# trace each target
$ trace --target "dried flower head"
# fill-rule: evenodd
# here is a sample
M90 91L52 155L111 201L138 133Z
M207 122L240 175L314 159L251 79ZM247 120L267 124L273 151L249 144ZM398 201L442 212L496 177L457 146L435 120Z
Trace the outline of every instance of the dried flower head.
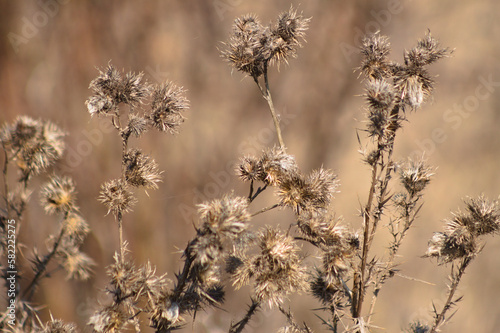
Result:
M59 213L67 213L76 209L75 203L76 201L76 193L75 186L72 179L66 176L62 177L55 175L51 177L50 181L43 185L40 192L41 203L44 209L48 214Z
M207 203L199 204L199 213L202 224L200 231L201 234L205 234L209 233L236 239L248 226L248 221L250 220L251 216L248 210L248 201L246 198L231 196L233 195L226 195L221 199L217 199Z
M96 115L106 114L114 110L119 103L134 105L141 102L149 93L149 86L146 82L142 82L144 73L137 74L129 72L124 75L118 71L115 67L109 64L104 70L99 70L99 76L90 82L89 88L93 90L95 95L89 98L86 102L88 110L91 115Z
M124 156L123 158L125 166L125 178L128 184L137 187L143 186L150 189L157 189L158 187L157 183L161 180L161 171L158 170L158 165L150 156L143 154L139 149L130 149Z
M296 10L291 6L290 9L280 14L274 27L272 30L273 35L275 36L272 45L271 50L273 50L273 56L272 60L280 61L284 61L286 62L289 57L295 57L297 48L302 47L301 40L305 42L305 32L308 28L310 18L304 18L301 12L299 15Z
M65 145L63 140L65 133L55 125L49 121L35 120L27 116L19 116L12 125L7 125L3 127L0 133L0 139L3 146L12 154L12 158L16 160L19 167L23 173L23 178L28 178L32 175L38 174L62 157Z
M401 166L400 173L400 179L402 184L405 188L410 196L413 197L417 195L424 190L429 183L431 179L434 174L433 169L426 164L424 159L422 158L416 160L409 160Z
M293 176L285 179L279 183L278 192L277 192L281 205L291 207L297 215L303 210L319 210L327 208L338 186L338 182L335 175L330 171L322 168L314 171L306 177L296 174Z
M252 156L246 156L241 158L239 164L236 169L236 172L240 179L244 181L255 181L263 178L263 174L262 167L260 161L256 158Z
M418 39L417 46L408 51L404 52L404 61L407 66L413 66L420 67L431 64L444 57L448 56L453 52L448 48L441 48L439 41L432 37L430 31L428 31L423 39Z
M299 248L292 237L282 234L278 231L270 228L268 228L259 234L259 240L260 253L249 259L242 260L244 264L237 268L234 276L234 284L238 288L249 283L251 278L255 278L254 290L257 297L260 301L268 301L270 306L277 305L282 302L284 296L292 292L306 289L306 274L305 270L301 265L301 260L298 254Z
M131 211L132 207L137 201L126 182L125 182L120 179L118 180L113 180L106 182L101 186L101 190L100 194L99 199L102 203L106 205L108 209L108 213L111 212L117 216L124 213Z
M136 269L132 261L122 261L116 253L113 260L116 261L107 268L107 273L110 278L110 282L112 286L112 290L110 291L118 302L128 297L135 297L143 286L143 279L140 270Z
M378 79L370 78L367 83L366 88L366 95L369 107L373 109L390 110L393 106L395 102L395 95L392 84L391 84L384 78Z
M62 254L63 258L63 266L67 273L67 279L88 280L93 272L92 267L95 266L95 262L88 256L84 253L75 248L70 248L69 250L65 250Z
M184 96L185 91L171 82L168 82L164 84L155 86L153 90L152 101L152 108L150 116L149 114L149 119L154 127L161 131L167 131L173 134L177 133L177 128L183 123L185 118L181 113L189 107L189 101Z
M289 179L298 174L298 168L294 156L285 153L284 149L277 147L264 150L259 162L262 170L260 180L267 184L274 186L279 185L283 180Z
M365 37L362 42L361 53L363 57L359 68L362 72L368 78L380 79L389 77L391 73L391 64L388 58L391 49L388 37L380 35L378 32L370 36Z
M85 237L90 231L89 225L83 218L81 215L73 211L66 216L63 222L65 230L65 234L71 239L77 243L82 242Z
M129 116L129 122L127 128L128 131L136 137L140 137L143 133L147 131L149 123L147 119L137 114L133 113L132 112Z
M491 201L480 195L477 199L469 198L465 200L466 210L470 219L468 226L472 231L475 234L479 236L489 234L497 233L500 229L500 208L498 200Z

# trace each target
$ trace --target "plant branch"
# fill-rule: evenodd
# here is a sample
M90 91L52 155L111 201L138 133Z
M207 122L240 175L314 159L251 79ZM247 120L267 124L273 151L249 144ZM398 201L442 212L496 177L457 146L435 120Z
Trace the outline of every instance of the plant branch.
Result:
M274 205L267 207L264 208L252 214L251 213L251 217L253 217L260 214L276 208L280 206L280 204L274 204Z
M241 333L245 327L248 323L252 316L256 313L260 306L260 302L253 299L252 298L252 303L249 307L243 319L234 324L232 324L229 330L229 333Z
M275 110L270 90L269 86L268 73L268 63L267 60L264 64L264 74L265 88L262 88L256 76L253 77L261 92L264 98L267 102L270 110L277 136L279 144L281 149L285 149L285 145L282 137L281 130L279 124L279 120Z
M439 314L436 313L436 317L432 327L429 333L434 333L438 331L439 326L444 322L446 313L452 306L456 301L453 300L454 296L456 292L461 279L467 267L475 256L468 256L463 258L456 274L455 275L453 271L454 267L451 268L452 272L451 274L452 278L452 283L449 287L447 300L443 306L443 308Z
M39 267L37 272L28 286L25 290L22 295L23 298L26 297L26 300L29 301L33 295L35 288L39 281L43 277L46 270L50 261L54 256L56 254L62 239L66 231L64 224L63 224L57 239L56 240L51 251L46 255L40 265L36 265ZM68 213L65 213L64 219L68 218L67 217Z

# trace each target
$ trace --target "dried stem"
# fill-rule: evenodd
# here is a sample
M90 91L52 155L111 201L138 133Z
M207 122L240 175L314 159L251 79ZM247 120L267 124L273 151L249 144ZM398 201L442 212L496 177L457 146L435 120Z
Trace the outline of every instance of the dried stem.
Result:
M352 314L355 319L360 317L365 294L365 288L368 282L367 271L368 254L381 216L382 209L390 198L387 195L387 189L393 169L393 164L392 157L396 132L398 127L397 122L399 115L399 105L397 105L391 110L390 117L390 122L386 139L388 143L382 144L383 137L379 135L378 144L377 159L372 163L372 175L370 188L367 203L365 206L363 214L363 238L361 262L359 271L355 273L354 278ZM380 189L377 198L376 214L373 214L373 208L377 183L385 168L384 178L380 184ZM384 163L384 151L387 156L387 162ZM378 163L382 164L379 172L378 168Z
M273 120L277 135L280 148L284 149L285 145L282 137L281 130L279 124L279 120L275 110L270 90L269 86L268 75L268 63L264 61L264 73L265 89L261 86L256 76L253 77L261 92L263 96L266 100L269 106L271 114Z
M43 278L47 268L50 261L54 256L56 254L62 239L65 233L66 229L63 223L60 232L53 246L51 251L46 255L40 265L37 265L38 270L36 274L33 278L28 286L23 293L22 297L29 301L33 295L36 286L41 278ZM68 218L67 217L68 213L66 213L64 219Z
M446 312L451 308L453 304L457 302L457 300L453 300L454 296L465 270L475 256L468 256L463 258L456 274L453 272L454 266L451 267L451 271L452 283L449 287L447 299L440 313L438 315L436 312L435 320L431 329L429 333L433 333L437 332L440 326L444 321Z
M264 208L252 214L251 217L253 217L260 214L271 210L276 208L280 206L280 204L274 204L274 205L267 207Z

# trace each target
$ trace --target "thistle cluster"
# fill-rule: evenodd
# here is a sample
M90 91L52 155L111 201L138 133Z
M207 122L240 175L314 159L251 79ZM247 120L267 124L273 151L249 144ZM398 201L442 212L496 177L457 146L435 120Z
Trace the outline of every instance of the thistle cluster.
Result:
M302 14L297 14L297 11L291 7L288 11L279 15L275 23L267 27L263 26L255 15L246 15L236 19L233 26L233 33L230 38L229 42L224 45L228 48L222 52L222 56L236 69L249 75L256 79L262 75L267 73L267 68L270 63L274 63L287 62L290 57L295 57L297 48L301 47L304 40L305 32L308 28L309 18L304 18Z
M65 133L58 127L50 121L42 120L36 120L28 116L20 116L11 124L5 125L0 131L0 141L4 150L7 155L7 160L15 162L21 175L21 179L27 181L31 176L40 174L62 157L65 146L64 139Z
M171 82L152 85L143 80L144 73L137 74L130 72L123 74L111 65L100 71L98 77L91 81L89 88L93 90L95 94L86 101L88 112L92 115L108 115L115 116L114 125L118 127L121 135L127 137L132 135L139 137L149 129L155 128L163 132L177 133L177 129L184 120L183 112L189 107L189 102L184 96L185 91ZM127 118L127 125L122 127L118 122L120 114L119 106L122 102L131 108ZM136 112L136 107L144 102L147 97L151 97L151 108L142 114Z
M16 326L10 329L24 331L28 330L49 331L55 330L66 331L74 331L74 327L58 321L52 321L43 326L37 319L39 308L31 306L31 300L42 280L50 276L49 269L62 268L66 273L67 279L88 280L92 273L93 260L81 251L81 246L90 230L89 226L80 213L77 204L75 184L71 178L53 173L46 182L41 185L39 192L41 206L48 215L56 215L60 221L55 232L46 236L47 251L44 253L33 246L29 265L24 256L19 256L15 262L15 269L25 282L16 291L17 298ZM65 133L57 126L48 120L36 120L27 116L20 116L11 124L4 125L0 132L0 141L4 152L3 179L4 189L3 198L6 206L0 209L0 253L12 259L13 253L23 253L31 246L17 241L25 211L32 192L29 186L34 177L47 172L63 155L65 146L64 139ZM11 182L9 170L14 164L19 175L13 189L9 186ZM6 329L7 318L13 319L5 311L0 318L0 329ZM16 228L12 229L6 225L8 220L16 222ZM31 266L31 274L25 270L27 265ZM11 274L4 274L2 278L7 279Z
M500 229L500 207L498 201L491 201L482 196L474 199L470 198L465 200L466 207L465 212L459 211L453 214L454 216L450 219L445 220L446 225L444 232L435 232L429 243L425 257L433 257L437 259L440 264L444 264L453 262L459 259L475 257L481 250L480 237L485 235L497 233Z
M127 149L130 136L139 138L150 129L155 128L160 131L175 134L185 118L182 113L189 107L189 102L184 96L185 91L171 82L153 85L143 80L143 73L136 74L131 72L123 74L110 64L104 69L99 71L98 77L91 81L90 87L95 93L86 102L88 110L91 115L106 115L112 117L112 122L121 137L123 145L122 158L122 178L106 181L101 187L100 200L119 220L124 213L130 212L137 201L132 191L132 187L142 187L146 189L157 189L162 173L158 168L158 164L152 158L136 148ZM151 100L150 108L143 108L142 113L136 106L143 105L146 98ZM120 109L121 104L129 105L128 113Z
M399 128L404 117L403 112L407 109L414 110L418 109L433 91L434 81L428 70L427 66L452 53L448 48L442 48L437 40L428 32L423 39L419 40L416 46L409 50L404 52L404 65L389 60L388 56L391 50L388 38L377 33L364 39L361 51L363 58L359 69L366 78L366 95L368 107L367 118L367 131L370 136L390 142L394 132Z
M246 156L242 158L236 170L237 173L242 181L250 181L253 187L254 181L260 181L266 186L274 186L279 200L279 205L283 207L290 207L298 216L303 211L321 211L326 209L329 205L333 196L337 191L338 183L337 176L330 170L321 168L306 175L301 173L294 157L288 154L281 148L275 147L271 149L265 149L259 158L252 156Z
M259 253L248 258L244 255L231 257L230 273L232 271L233 283L238 289L245 285L250 284L250 279L254 280L253 286L256 299L260 302L267 301L270 306L279 306L283 301L284 297L293 292L302 291L306 289L307 285L307 276L305 267L300 264L302 260L298 253L300 248L291 236L285 235L273 228L268 228L258 234Z

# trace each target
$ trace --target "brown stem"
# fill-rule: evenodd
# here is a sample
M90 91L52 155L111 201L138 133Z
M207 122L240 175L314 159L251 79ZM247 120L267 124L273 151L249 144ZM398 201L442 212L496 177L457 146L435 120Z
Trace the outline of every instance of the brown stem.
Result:
M261 92L263 96L266 100L268 104L274 124L278 139L279 144L281 149L285 149L285 145L282 136L281 130L279 124L279 120L275 110L270 90L269 86L268 75L268 66L267 62L264 62L264 73L265 89L261 87L260 83L258 82L258 78L255 76L253 77Z
M393 170L392 165L392 157L396 132L399 126L398 121L400 108L397 104L391 110L389 118L390 122L384 137L380 136L378 140L378 156L372 167L372 176L368 200L363 212L364 226L364 234L362 248L362 253L360 267L360 271L355 273L354 278L352 314L355 319L360 317L365 294L365 287L367 282L366 271L366 266L368 259L368 254L381 216L380 211L387 201L386 194L389 181ZM387 161L385 165L385 174L380 186L380 190L377 201L378 214L372 217L372 210L375 193L376 184L384 168L383 164L379 174L377 166L383 155L387 151Z
M251 217L253 217L260 214L276 208L280 206L280 204L274 204L274 205L267 207L264 208L252 214L251 213Z
M45 272L51 259L52 259L57 252L58 248L65 233L66 229L63 223L60 233L54 244L52 249L49 254L45 256L44 260L42 261L39 269L28 286L22 294L22 297L27 301L29 301L33 295L35 287L39 282L40 279L43 278ZM68 213L66 213L64 219L68 218L67 217Z
M454 302L453 299L461 279L467 267L470 263L474 257L472 256L468 256L463 259L458 270L458 274L453 274L453 265L452 268L452 274L453 280L448 292L448 296L446 301L441 312L438 314L430 331L430 333L435 333L443 322L444 321L446 312L449 310Z

